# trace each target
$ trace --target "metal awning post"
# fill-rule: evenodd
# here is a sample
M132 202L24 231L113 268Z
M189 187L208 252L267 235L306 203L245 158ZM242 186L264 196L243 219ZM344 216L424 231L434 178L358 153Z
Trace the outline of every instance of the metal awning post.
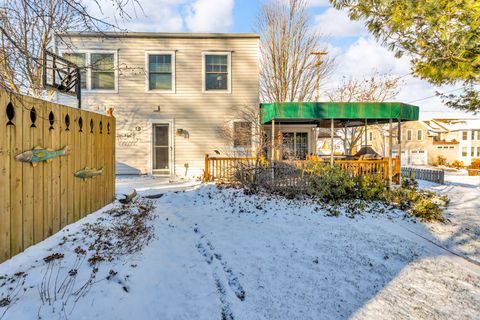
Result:
M393 122L391 118L389 120L389 173L388 180L389 178L388 184L389 188L391 188L393 181Z
M368 121L369 120L365 119L365 123L364 130L365 131L364 135L365 141L364 146L367 146L368 144L368 138L367 131Z
M275 153L275 123L273 119L272 118L271 137L271 176L272 182L274 179L274 171Z
M332 117L331 122L330 134L331 136L331 148L330 163L333 167L334 161L334 120Z
M399 163L400 167L401 168L402 163L402 136L401 125L401 121L402 120L398 119L398 134L397 138L398 146L398 155ZM400 168L400 170L399 177L399 184L403 183L402 182L401 170Z

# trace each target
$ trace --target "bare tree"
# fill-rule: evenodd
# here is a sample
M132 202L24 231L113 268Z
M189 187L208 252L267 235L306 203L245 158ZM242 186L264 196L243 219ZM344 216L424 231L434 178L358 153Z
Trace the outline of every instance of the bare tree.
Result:
M340 85L331 90L326 93L329 100L339 102L382 102L395 99L399 91L401 84L401 78L375 72L370 75L361 79L349 78L344 77ZM355 146L361 141L364 134L364 126L358 127L345 127L339 130L339 135L343 143L344 150L346 154L351 154ZM371 126L380 133L384 135L386 130L382 125Z
M331 69L334 59L327 56L323 58L323 62L319 66L312 52L326 51L326 47L321 45L322 38L317 29L312 26L311 21L306 9L306 0L270 0L263 4L258 17L258 31L260 35L260 79L261 97L264 102L310 101L315 92L316 81L318 76L323 80L327 77Z
M82 0L13 0L4 2L0 9L0 87L18 93L26 93L38 97L42 95L43 91L41 80L42 70L42 53L50 45L55 34L73 30L80 31L102 31L118 27L115 25L92 15ZM110 4L114 6L120 17L127 19L131 16L124 10L126 6L138 4L136 0L112 0ZM101 11L101 1L95 1L94 5Z

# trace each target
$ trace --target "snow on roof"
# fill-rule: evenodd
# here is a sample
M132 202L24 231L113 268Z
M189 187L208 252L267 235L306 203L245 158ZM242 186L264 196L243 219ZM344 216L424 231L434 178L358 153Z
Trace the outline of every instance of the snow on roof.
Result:
M444 128L449 131L470 130L480 130L480 118L467 118L465 119L432 119L429 125L433 127L434 126L441 127L439 128Z

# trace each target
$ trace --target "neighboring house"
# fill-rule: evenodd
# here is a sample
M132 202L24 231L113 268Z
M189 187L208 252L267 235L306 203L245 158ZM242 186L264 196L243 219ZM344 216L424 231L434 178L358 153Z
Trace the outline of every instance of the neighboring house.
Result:
M480 158L480 119L433 119L429 120L408 122L402 125L402 165L429 165L438 164L438 156L445 157L447 163L451 163L456 160L463 162L465 165L469 165L473 159ZM375 129L373 135L370 139L373 146L377 151L384 150L386 154L389 148L386 145L388 134L388 130L379 130ZM398 145L394 144L393 152L398 154Z
M259 36L255 34L206 34L184 33L68 33L56 38L55 43L57 54L66 57L82 67L82 108L103 113L108 108L114 108L114 115L117 120L117 174L158 174L184 176L197 176L203 173L205 154L215 154L226 150L248 152L252 142L244 139L227 139L220 133L226 124L232 127L233 132L249 130L251 125L234 120L239 110L246 106L259 106ZM69 97L58 95L58 102L75 106L77 101Z

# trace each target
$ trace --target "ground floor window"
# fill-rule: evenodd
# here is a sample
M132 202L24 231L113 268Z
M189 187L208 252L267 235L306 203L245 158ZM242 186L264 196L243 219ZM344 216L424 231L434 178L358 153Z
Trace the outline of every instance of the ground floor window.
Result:
M462 150L462 155L463 157L467 157L467 147L463 147Z
M305 159L308 153L308 132L286 132L282 134L282 160L290 160L297 159L301 160Z
M234 139L233 144L234 142L234 147L236 148L240 147L246 149L250 149L252 145L252 123L245 121L236 121L233 123L234 135Z

